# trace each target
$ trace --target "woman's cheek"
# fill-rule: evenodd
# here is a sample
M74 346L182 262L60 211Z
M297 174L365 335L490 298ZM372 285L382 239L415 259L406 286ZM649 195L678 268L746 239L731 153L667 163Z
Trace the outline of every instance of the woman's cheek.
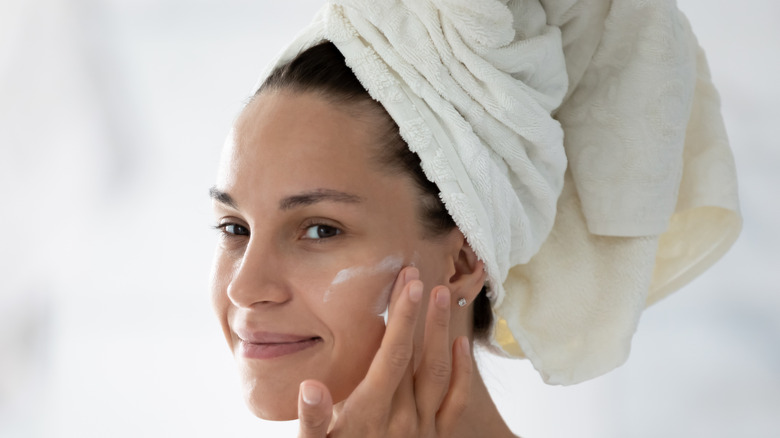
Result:
M226 340L232 351L233 347L231 332L228 322L228 315L230 304L226 291L230 281L232 273L231 265L228 261L226 255L219 247L215 252L211 267L209 283L212 308L220 323Z
M314 325L320 327L319 335L323 337L323 356L319 358L316 366L309 371L313 374L302 375L301 378L315 378L323 382L329 389L336 403L346 399L365 376L381 343L385 330L384 322L376 312L378 296L387 284L392 285L394 274L368 274L366 270L343 268L331 272L324 283L310 279L304 290L301 286L298 290L306 293L306 305L310 310L310 316L318 321Z
M394 279L376 278L386 276L372 276L368 278L353 278L337 284L331 284L322 295L320 305L324 313L322 318L328 320L335 337L344 330L338 329L343 326L349 327L348 334L355 335L369 329L383 329L385 324L383 317L388 305Z
M395 281L403 261L397 257L389 257L373 264L345 268L337 272L322 297L321 305L324 313L322 316L332 333L335 350L340 354L355 358L360 357L370 362L379 346L384 335L385 327L384 315L387 309Z
M326 305L331 302L339 302L339 307L352 309L354 315L367 315L371 317L382 316L387 309L395 280L404 263L403 257L396 255L390 255L373 264L347 267L340 270L336 273L322 297L323 304Z

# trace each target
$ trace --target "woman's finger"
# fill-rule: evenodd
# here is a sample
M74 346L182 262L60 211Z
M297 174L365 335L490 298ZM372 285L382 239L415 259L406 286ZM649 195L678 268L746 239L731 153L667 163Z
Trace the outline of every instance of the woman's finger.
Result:
M457 421L464 409L468 401L470 395L473 370L473 365L470 345L467 337L459 336L453 344L453 368L449 388L436 418L436 429L439 436L451 436L457 425Z
M411 437L418 436L418 414L415 401L414 384L414 373L412 360L411 360L397 388L388 412L388 432L387 436L396 437Z
M332 414L332 398L326 386L318 381L311 380L307 380L302 382L299 388L298 413L299 421L299 438L326 438Z
M419 278L419 271L413 267L407 267L402 272L404 277L403 286L399 297L395 299L388 320L387 328L381 344L363 382L360 389L368 392L375 401L378 395L383 393L386 397L386 402L390 403L402 378L408 367L413 355L413 339L420 308L423 291L423 285Z
M424 427L433 426L436 414L450 385L451 377L452 349L449 330L451 293L445 286L439 286L432 290L426 318L422 360L415 373L415 394L419 415Z

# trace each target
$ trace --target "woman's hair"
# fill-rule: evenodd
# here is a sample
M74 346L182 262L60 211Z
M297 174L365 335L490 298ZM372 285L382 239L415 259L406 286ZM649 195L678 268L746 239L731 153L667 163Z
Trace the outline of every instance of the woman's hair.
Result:
M338 105L357 117L368 115L379 121L380 144L378 150L378 161L383 167L393 171L406 172L414 181L419 190L421 197L419 216L426 236L434 238L445 234L457 226L439 197L438 187L425 176L418 156L408 148L406 143L401 137L398 126L379 102L374 101L347 65L343 56L333 43L325 41L302 52L290 61L275 68L258 89L255 95L271 90L286 90L304 93L314 93L334 104ZM473 332L476 339L486 342L493 320L492 309L484 286L474 302Z

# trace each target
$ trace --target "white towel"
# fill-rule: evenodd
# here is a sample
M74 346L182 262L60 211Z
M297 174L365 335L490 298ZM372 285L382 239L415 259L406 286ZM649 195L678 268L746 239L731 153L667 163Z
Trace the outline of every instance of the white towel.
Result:
M323 40L333 41L368 92L387 109L410 148L420 156L426 176L437 184L447 209L479 257L485 262L497 322L494 345L510 356L528 357L548 383L572 384L603 374L624 362L642 309L652 302L682 286L715 262L731 245L740 231L735 170L719 111L719 103L702 54L687 23L673 1L421 0L333 0L323 7L313 21L280 56L267 71Z

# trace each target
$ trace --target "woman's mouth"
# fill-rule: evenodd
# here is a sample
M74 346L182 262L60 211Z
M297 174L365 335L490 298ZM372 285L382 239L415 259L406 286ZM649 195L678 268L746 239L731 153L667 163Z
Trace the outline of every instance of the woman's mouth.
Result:
M254 359L270 359L288 355L302 351L319 344L323 339L316 336L302 336L272 333L255 333L247 337L239 336L239 354L244 357Z

